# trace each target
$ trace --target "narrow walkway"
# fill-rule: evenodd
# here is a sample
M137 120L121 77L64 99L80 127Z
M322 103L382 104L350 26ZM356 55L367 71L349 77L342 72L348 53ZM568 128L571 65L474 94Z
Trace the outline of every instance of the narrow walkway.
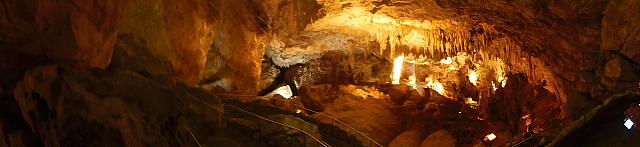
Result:
M243 109L229 104L224 104L225 108L232 108L243 113L248 114L250 115L258 118L271 123L274 124L291 129L295 130L302 133L311 138L317 143L324 147L329 147L331 146L326 143L318 139L309 133L301 129L288 125L272 120L261 116ZM306 144L306 141L305 143L302 144Z
M292 129L301 133L308 137L312 138L312 140L320 146L325 147L330 147L332 146L319 139L307 132L299 128L298 128L278 122L261 116L254 113L241 108L230 104L223 103L223 107L226 108L233 108L231 109L254 117L269 123L277 125L283 127L287 128ZM211 108L211 110L215 110L219 109L217 106L210 104L199 99L195 97L188 93L186 93L190 98L191 99L197 102L202 104L207 107ZM192 136L197 143L199 144L199 142L195 136ZM306 145L306 141L305 139L303 144Z
M242 97L246 97L266 99L279 101L287 103L297 107L295 108L298 108L303 109L309 112L313 112L314 114L318 114L318 115L329 119L333 121L334 122L329 125L336 125L336 127L338 127L337 125L341 125L349 129L354 132L358 135L365 139L370 143L366 144L370 147L384 147L379 143L374 140L360 131L351 126L344 122L334 117L325 114L321 112L319 112L312 110L300 105L281 99L269 97L261 97L253 95L245 95L225 94L219 94L216 96L227 96Z
M342 125L347 128L354 132L358 135L368 140L368 147L385 147L380 144L372 139L368 136L364 134L360 131L340 120L331 116L315 111L308 109L303 106L297 104L291 103L281 99L263 97L259 97L263 98L285 102L286 102L295 106L300 109L303 109L309 112L313 112L313 113L326 118L333 120L334 123L329 124L339 128L339 127L335 125ZM250 115L265 121L288 128L293 129L304 134L309 137L315 140L314 141L323 146L330 146L329 144L314 137L309 133L302 130L298 128L284 124L278 122L264 117L257 114L228 103L223 102L224 106L228 108L233 108L233 110ZM211 109L216 109L216 107L212 105L200 100L195 97L191 96L191 98L197 102L202 103L208 107L213 108ZM252 95L239 95L223 94L226 96L243 97L247 97L258 98L258 96ZM328 132L337 132L332 130ZM219 96L221 95L216 95Z

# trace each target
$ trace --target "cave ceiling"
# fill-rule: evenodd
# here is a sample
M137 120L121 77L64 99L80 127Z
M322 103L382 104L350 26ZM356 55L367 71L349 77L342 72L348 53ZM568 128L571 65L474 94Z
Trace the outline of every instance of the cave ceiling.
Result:
M416 56L429 58L437 61L461 52L472 54L480 54L485 58L498 58L505 61L509 66L508 71L526 73L531 81L546 81L550 89L566 99L568 93L582 93L595 97L606 94L607 89L627 89L631 84L619 81L636 81L634 76L626 79L606 78L604 64L613 59L625 58L630 66L629 70L617 72L637 75L637 56L628 49L621 49L610 44L619 44L625 48L634 42L632 38L606 39L627 34L610 34L610 30L623 31L619 29L611 29L608 20L619 18L613 13L631 9L638 6L629 2L602 0L590 1L544 1L526 0L504 1L428 0L376 0L372 1L360 0L317 0L318 8L309 13L314 13L304 28L297 31L277 31L279 25L285 25L291 22L270 22L274 27L275 36L267 44L266 54L273 59L281 66L287 66L297 64L320 57L322 52L334 50L363 50L391 60L401 54L412 54ZM626 24L614 23L621 27L637 23L637 19L625 19ZM636 32L629 28L623 27L624 30ZM619 67L617 62L610 65ZM625 40L617 43L613 40ZM605 45L608 49L600 48ZM621 16L629 18L633 16Z
M507 0L485 1L451 0L306 0L294 1L285 0L263 1L252 0L238 1L195 1L191 3L180 3L157 1L146 3L140 0L99 3L45 2L6 0L3 5L1 26L3 49L9 56L16 52L39 59L33 66L49 61L72 64L83 67L107 68L111 62L115 45L130 40L138 40L154 58L167 60L166 71L151 73L163 73L158 77L166 77L177 82L193 85L216 74L224 74L224 66L205 67L206 62L220 61L228 66L231 74L225 76L234 81L254 81L259 79L261 61L264 54L281 66L290 66L321 57L324 52L353 50L370 52L389 61L401 54L412 54L438 60L463 52L488 58L499 58L509 64L509 71L527 73L534 80L558 81L559 87L572 87L567 91L578 91L595 97L608 89L619 90L635 86L638 76L620 76L625 75L637 75L637 67L640 57L638 50L638 27L638 2L631 0L588 0L568 1ZM6 79L15 79L24 69L6 65L6 75L16 75ZM235 87L252 87L246 92L257 91L256 83L236 82ZM2 59L8 62L23 62L12 56ZM88 8L101 13L90 13Z

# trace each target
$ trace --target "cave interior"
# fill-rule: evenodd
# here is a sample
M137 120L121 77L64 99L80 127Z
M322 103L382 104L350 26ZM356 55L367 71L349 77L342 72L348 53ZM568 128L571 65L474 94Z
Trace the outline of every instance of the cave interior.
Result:
M0 11L0 147L51 146L253 146L257 147L340 146L438 147L529 146L640 146L640 114L640 1L635 0L281 0L61 0L1 0Z

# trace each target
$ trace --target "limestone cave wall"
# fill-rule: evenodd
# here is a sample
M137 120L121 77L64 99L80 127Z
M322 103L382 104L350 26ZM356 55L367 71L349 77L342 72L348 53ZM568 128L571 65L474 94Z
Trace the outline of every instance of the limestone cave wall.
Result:
M487 40L495 42L500 38L507 38L519 44L517 50L504 51L500 54L514 54L505 60L512 67L509 72L523 72L529 77L538 77L549 85L545 88L557 95L562 103L562 114L571 119L577 119L597 105L601 105L609 95L639 90L640 71L640 0L566 0L548 1L526 0L471 1L461 0L376 0L372 1L284 0L89 0L0 0L0 92L1 98L0 143L29 143L28 138L38 138L42 144L54 144L65 146L67 142L76 143L85 138L74 138L69 133L86 126L102 126L97 130L88 130L84 133L106 132L104 138L117 138L119 134L133 140L119 140L115 146L127 145L138 146L177 137L170 134L186 135L186 123L168 119L188 120L198 112L186 108L193 107L179 99L186 97L176 87L200 87L204 85L221 85L234 94L256 94L265 87L261 75L265 59L273 60L269 50L276 46L301 49L298 53L305 54L296 63L332 50L352 51L340 46L317 46L330 42L351 43L350 48L385 48L371 40L354 39L350 35L310 31L309 26L330 13L357 5L366 5L371 13L380 12L394 18L441 21L455 23L464 28L472 28L462 32L478 32L479 28L497 37ZM144 92L140 95L127 95L128 89L102 89L98 86L109 80L116 81L111 88L122 86L134 87L150 84L169 96ZM153 125L182 126L168 132L155 128L145 128L148 123ZM182 137L176 141L162 142L167 145L182 145L194 143ZM163 97L159 101L142 99L146 97ZM141 136L146 130L159 136ZM69 122L79 122L78 126L64 127ZM109 118L95 118L95 115L114 115ZM137 83L125 79L142 79ZM489 54L499 54L487 49Z

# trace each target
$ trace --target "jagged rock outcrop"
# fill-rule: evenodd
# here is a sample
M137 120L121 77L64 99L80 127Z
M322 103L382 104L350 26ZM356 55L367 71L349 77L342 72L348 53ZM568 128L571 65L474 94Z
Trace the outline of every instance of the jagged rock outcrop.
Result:
M615 91L621 91L632 88L637 88L640 76L640 29L637 27L633 27L640 25L640 16L636 15L640 12L640 2L632 0L612 0L607 6L603 13L601 35L601 50L605 53L604 66L599 69L597 73L597 77L600 78L600 82L609 89Z
M640 43L640 28L634 26L640 25L640 16L636 14L640 13L640 2L632 0L613 0L608 3L603 13L601 32L601 48L605 51L613 51L624 55L629 59L635 62L636 65L640 63Z
M335 98L334 96L333 98L332 86L328 84L324 84L320 85L313 85L305 86L300 88L300 95L302 104L307 108L313 110L313 111L322 112L325 110L327 104L331 103Z
M390 100L398 104L403 104L408 97L409 97L410 91L409 86L403 85L392 85L388 92L390 97Z
M212 43L215 29L213 19L210 15L212 8L208 1L197 0L188 2L184 1L178 1L156 0L151 1L131 0L126 8L121 26L118 30L118 35L127 37L119 37L117 41L132 42L128 39L138 40L144 43L140 50L148 49L151 54L151 58L156 58L163 59L169 62L171 68L169 72L172 79L179 82L192 85L198 83L203 72L207 53Z
M0 145L39 145L37 141L20 141L28 137L39 137L44 144L65 145L71 144L90 145L97 143L113 146L158 144L171 145L193 143L183 137L185 123L179 122L182 114L190 111L185 96L166 86L185 84L190 86L218 82L232 94L254 94L264 86L260 80L262 59L271 42L277 42L277 49L294 49L281 66L305 63L291 68L289 75L297 74L298 84L383 82L388 80L390 65L383 56L395 54L387 51L371 56L365 52L375 52L382 48L398 48L398 52L411 52L408 45L390 46L399 36L376 35L376 41L357 37L367 36L338 26L333 32L321 27L308 29L308 25L332 12L349 12L355 16L364 12L373 19L376 12L382 13L390 19L428 20L441 34L454 36L429 36L444 42L452 40L480 43L491 49L477 54L502 57L509 64L511 72L522 72L532 79L545 80L534 92L544 92L539 101L525 100L523 105L534 117L556 119L552 114L542 114L544 110L560 111L559 117L574 121L611 95L628 90L637 90L640 75L640 0L568 0L546 1L521 0L511 1L417 0L332 1L328 0L112 0L108 1L92 0L57 1L29 0L3 0L0 4L0 88L2 117L23 116L20 120L0 121ZM346 93L334 101L335 106L322 106L322 101L315 97L305 103L315 110L324 110L351 123L363 124L360 129L387 144L399 133L400 119L395 116L392 104L368 100ZM509 97L526 97L515 92L524 89L516 87L503 93L507 110L518 111ZM425 109L431 110L435 107L433 101L448 102L447 98L432 92L431 101ZM266 53L269 58L279 59L287 51ZM459 40L456 33L471 34L475 37ZM520 113L505 114L506 119L518 120ZM380 124L369 124L362 120L374 121L385 118ZM515 42L517 47L503 46L504 42ZM399 102L405 101L405 97L391 96ZM411 102L421 105L414 93ZM407 23L412 21L374 20ZM560 98L554 101L547 91ZM372 114L355 119L356 114ZM377 28L361 27L366 32ZM371 48L371 50L351 50L355 48ZM440 59L448 54L441 53L436 56ZM361 5L367 6L360 9L350 9ZM10 106L18 103L20 110ZM336 20L340 24L353 23ZM150 131L151 136L139 132ZM279 73L270 67L270 73ZM434 26L444 24L452 27ZM147 124L155 127L145 129ZM84 134L102 134L94 136Z
M0 41L3 45L3 50L9 50L35 56L44 56L56 62L69 63L82 67L90 67L105 68L109 65L114 45L116 41L117 30L123 16L127 2L123 0L109 1L36 1L8 0L3 2L3 11L0 15L0 31L2 35Z
M196 145L192 138L187 138L195 120L200 120L202 116L195 113L194 106L200 106L187 97L199 98L188 94L183 90L176 89L148 79L133 72L120 70L111 71L91 70L54 66L45 66L28 71L24 78L14 91L15 97L19 104L23 117L33 133L37 134L44 144L54 146L92 146L96 145L117 146L145 146L149 145L158 146ZM217 119L217 117L212 117L208 119ZM215 110L209 114L215 114Z
M162 0L146 1L135 0L129 1L120 0L111 2L93 1L72 2L52 1L17 1L9 0L3 2L3 10L0 16L2 52L6 52L8 62L16 64L24 61L10 58L16 54L37 59L29 62L35 66L50 62L76 65L80 67L92 67L105 68L110 65L116 42L122 43L141 42L135 45L152 56L144 54L144 58L153 58L167 61L171 68L160 71L156 68L146 72L153 74L158 73L174 81L191 85L197 84L203 77L208 50L214 50L224 58L215 64L227 64L230 68L219 70L230 70L236 74L216 75L234 79L236 91L254 93L258 91L255 82L245 82L258 80L260 62L264 51L262 44L266 29L262 27L262 23L255 17L264 13L258 5L263 3L254 3L247 5L239 1L206 1L200 0L187 2ZM135 67L139 70L150 70L146 67ZM5 69L10 69L15 65L7 64ZM2 70L10 73L15 70ZM292 5L291 9L295 8L299 5Z

